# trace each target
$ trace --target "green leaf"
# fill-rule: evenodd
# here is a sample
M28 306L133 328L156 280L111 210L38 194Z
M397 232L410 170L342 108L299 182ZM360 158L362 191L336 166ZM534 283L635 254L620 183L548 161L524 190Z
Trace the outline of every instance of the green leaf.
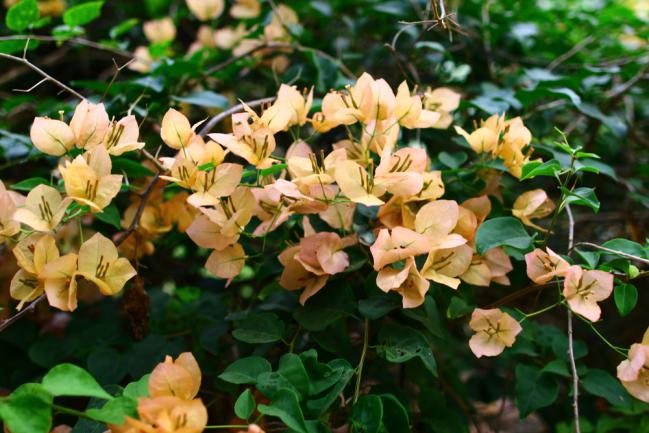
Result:
M453 169L459 168L463 163L467 161L468 155L464 152L460 151L452 153L443 151L438 154L438 158L441 163L450 168Z
M142 177L153 176L154 172L150 170L139 162L123 157L112 157L113 171L116 172L121 172L126 175L130 178L138 178Z
M391 311L401 307L402 303L400 296L390 296L390 294L381 294L383 295L373 296L367 299L363 299L359 301L358 308L363 317L373 320L380 318L387 314Z
M381 421L383 417L383 404L381 398L376 395L364 395L358 399L352 408L350 419L351 433L378 433L382 425Z
M93 1L80 4L69 9L63 14L63 22L70 27L81 26L89 23L97 18L101 15L101 9L104 2L103 1Z
M290 384L299 392L300 401L309 395L309 377L301 359L298 355L291 353L287 353L280 358L279 365L277 372L287 379Z
M129 383L124 389L123 394L125 397L129 397L135 400L140 397L149 397L148 387L148 383L150 374L146 374L137 381Z
M244 358L242 358L235 361L228 366L223 373L218 376L220 379L233 384L255 384L259 375L263 373L271 372L272 368L270 362L261 357L255 356Z
M101 211L94 214L97 219L101 221L111 225L118 229L121 229L121 219L119 211L117 207L114 203L112 203Z
M390 324L382 327L379 333L378 340L377 353L388 361L395 363L402 363L410 360L416 357L420 358L424 365L433 375L437 376L436 363L430 344L423 335L415 329L400 325Z
M25 191L29 192L30 191L37 186L43 184L50 185L50 183L47 179L40 177L32 177L16 183L10 186L12 189L20 191Z
M515 371L516 381L515 391L516 397L516 403L519 410L521 419L525 418L532 412L538 409L548 406L554 402L558 395L558 385L554 378L548 374L544 373L536 367L522 364L518 364Z
M307 428L302 411L299 404L297 395L293 391L286 389L280 389L275 395L270 405L259 404L258 408L259 412L264 415L278 417L291 429L299 433L308 433Z
M383 414L382 421L388 432L393 433L410 431L410 424L408 412L400 400L391 394L382 394L380 396L383 407Z
M616 378L604 370L596 369L589 369L584 376L580 378L580 382L584 389L591 394L604 398L613 406L629 408L632 404L632 399L628 393Z
M530 162L524 165L522 169L522 174L520 180L524 180L533 178L539 176L554 176L557 172L561 170L561 164L556 159L552 159L546 162L534 161Z
M638 243L631 241L627 239L620 238L616 238L608 241L602 244L603 247L638 257L643 258L649 258L643 246ZM613 253L602 252L602 254L610 256Z
M565 188L562 188L564 193L566 196L565 200L565 204L568 204L584 206L591 208L596 214L598 212L600 207L600 203L597 197L596 197L594 188L581 187L575 189L571 191Z
M237 340L253 344L269 343L281 340L284 334L284 324L274 313L257 313L246 317L240 324L238 328L234 330L232 334Z
M37 2L36 0L23 0L8 9L5 21L6 25L9 29L19 32L21 32L26 29L33 23L39 19L40 15ZM23 46L27 42L23 41Z
M234 406L234 411L237 417L242 418L240 419L248 420L253 413L256 407L256 402L252 393L249 389L244 390L237 399Z
M345 388L354 374L354 370L346 360L342 359L336 359L326 364L318 363L321 366L326 366L326 369L321 369L318 376L309 365L309 361L304 358L305 352L301 356L309 374L310 380L310 395L315 397L308 399L305 405L307 412L315 417L319 417L324 414L327 410L338 398L340 394Z
M476 245L478 253L482 255L490 249L500 246L507 246L525 252L531 249L533 241L519 220L513 217L500 217L486 220L479 228L476 235Z
M86 415L92 419L99 422L119 425L123 424L126 416L137 418L137 400L127 397L119 397L108 401L100 409L93 408L85 410Z
M13 433L49 433L52 422L51 406L53 398L51 394L44 389L42 385L33 383L27 383L17 388L8 398L0 400L0 418L8 429Z
M460 318L470 313L474 310L474 306L468 304L465 299L459 296L453 296L450 301L447 310L446 314L449 319L455 319Z
M66 363L55 366L43 377L42 384L44 388L54 396L76 396L95 397L105 399L112 399L113 397L105 391L89 373L82 368L75 365Z
M110 39L115 39L127 32L139 23L139 20L135 18L130 19L126 20L119 24L111 28L109 32Z
M638 299L638 291L636 287L632 284L625 283L616 286L614 292L614 298L615 304L621 316L625 316L629 314L635 307L637 303Z
M184 96L173 96L172 99L176 101L187 103L193 105L210 108L215 108L224 109L228 107L229 103L228 99L224 96L210 91L197 91Z
M280 173L289 166L285 163L281 163L279 164L275 164L268 168L260 170L259 174L261 175L259 176L273 176Z

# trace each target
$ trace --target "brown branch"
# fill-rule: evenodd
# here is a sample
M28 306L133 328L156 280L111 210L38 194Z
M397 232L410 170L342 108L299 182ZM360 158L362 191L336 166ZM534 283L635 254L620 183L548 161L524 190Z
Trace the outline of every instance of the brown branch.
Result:
M200 130L199 135L203 137L208 133L219 123L233 114L239 113L244 110L244 106L242 102L226 110L211 118ZM271 103L275 101L276 97L273 96L250 101L244 103L251 108L255 108L263 105Z
M99 50L113 53L124 57L135 58L133 53L123 50L107 46L82 38L78 38L62 39L62 37L38 35L13 35L11 36L6 36L0 37L0 41L25 40L36 40L44 42L67 43L73 45L80 45L85 46Z
M46 295L42 294L32 302L24 308L12 316L0 322L0 332L4 331L7 328L17 321L26 314L35 310L38 304L39 304L46 299Z
M85 97L76 91L50 75L29 61L26 57L26 49L22 57L18 57L10 54L0 53L0 58L5 58L16 62L21 63L39 74L47 80L55 84L64 90L77 97L80 99L85 100Z
M228 66L253 54L258 51L266 49L276 50L283 49L293 50L301 52L312 52L319 56L327 59L335 63L340 70L350 79L356 79L356 76L342 61L319 49L304 46L300 44L294 43L266 42L239 55L230 58L206 70L205 74L210 75L223 69Z
M145 208L149 198L154 189L154 187L159 178L161 173L157 172L153 177L147 186L145 190L141 193L140 198L140 203L132 220L129 226L125 231L120 233L116 236L113 243L117 246L121 245L132 233L136 231L139 226L140 220Z
M554 60L548 64L547 69L551 71L561 64L575 55L581 51L595 39L593 35L590 35L574 45L571 49L560 55Z

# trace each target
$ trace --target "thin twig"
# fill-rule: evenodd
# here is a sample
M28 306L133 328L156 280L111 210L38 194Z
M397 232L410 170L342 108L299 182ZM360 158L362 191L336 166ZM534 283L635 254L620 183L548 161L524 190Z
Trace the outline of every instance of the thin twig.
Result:
M244 105L242 103L234 106L224 111L213 117L203 126L199 132L199 135L203 137L208 133L219 123L233 114L239 113L244 110ZM245 104L251 108L255 108L263 105L271 103L275 101L276 97L266 97L268 98L263 98L246 102Z
M130 224L128 228L123 232L117 235L114 240L114 244L117 246L121 245L132 233L136 231L139 226L140 220L146 206L149 198L154 189L155 184L159 178L161 173L157 172L153 177L140 197L140 203Z
M0 332L4 331L7 328L17 321L26 314L35 310L38 304L39 304L46 299L46 295L44 294L35 299L35 300L12 316L0 322Z
M293 50L303 52L312 52L321 57L329 60L336 64L339 69L350 79L356 79L355 75L342 61L319 49L309 47L294 43L268 42L257 46L239 55L230 58L206 70L204 75L210 75L223 69L228 66L253 54L258 51L269 49L273 50L284 49Z
M551 71L564 62L575 55L582 50L594 40L594 36L590 35L574 45L571 49L567 51L548 64L547 69Z
M568 306L567 311L568 339L568 352L573 382L572 386L573 390L573 410L575 426L575 433L581 433L580 425L579 404L579 378L576 365L574 352L573 329L573 317L572 310ZM574 231L575 221L569 204L565 204L565 209L569 220L568 235L568 251L572 251L574 242Z
M82 38L78 38L62 39L62 37L41 35L13 35L11 36L4 36L0 37L0 41L25 40L36 40L46 42L67 43L73 45L81 45L103 51L114 53L124 57L135 58L133 53L123 50L103 45L99 43Z
M630 254L617 250L612 249L598 245L593 243L585 242L579 242L576 246L590 247L596 249L612 254L616 255L645 264L649 264L649 260L644 258L643 258Z
M26 57L24 52L23 57L19 57L9 54L4 53L0 53L0 58L5 58L17 62L21 63L28 67L39 74L47 80L52 82L66 91L79 98L83 100L86 98L76 91L50 75L29 61Z
M355 390L353 399L353 403L357 402L360 395L360 388L362 380L362 374L366 355L369 344L369 321L367 318L364 320L364 324L363 345L361 355L358 366L357 365L356 377Z

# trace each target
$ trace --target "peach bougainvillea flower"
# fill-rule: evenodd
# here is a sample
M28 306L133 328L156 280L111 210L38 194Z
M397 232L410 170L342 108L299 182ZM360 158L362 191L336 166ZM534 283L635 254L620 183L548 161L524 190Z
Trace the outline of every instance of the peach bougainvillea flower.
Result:
M211 206L216 205L220 202L220 198L228 196L233 192L238 185L241 179L243 171L243 167L239 164L231 163L223 163L212 169L200 171L195 178L192 188L195 192L191 195L187 199L190 204L196 207L203 206Z
M76 147L89 150L102 143L109 127L109 118L103 103L94 104L85 100L78 104L70 122L70 126L76 138Z
M461 96L460 94L448 88L443 87L435 89L428 88L424 94L423 103L426 109L439 113L440 116L438 121L433 124L432 127L438 129L445 129L449 127L453 120L451 112L455 111L459 107Z
M388 265L408 258L427 253L431 250L429 238L412 230L402 227L395 227L393 230L381 229L375 241L370 249L373 259L373 263L374 269L378 271Z
M171 357L167 355L164 362L158 364L152 372L148 382L148 389L150 397L169 396L174 396L186 400L192 399L197 395L200 388L202 377L200 368L193 355L189 351L179 355L175 362Z
M147 39L152 43L160 43L173 40L176 36L176 27L173 21L170 17L164 17L164 18L148 21L143 24L143 31Z
M535 189L524 193L519 196L514 203L512 211L512 215L518 218L526 225L541 231L546 231L545 229L535 224L530 220L534 219L543 218L551 214L555 210L555 205L544 190L540 189Z
M81 205L88 205L93 212L98 212L108 206L119 191L122 183L122 175L111 175L112 162L106 149L102 146L98 146L93 150L77 157L72 161L65 161L64 165L58 167L64 182L67 195Z
M42 152L54 156L61 156L65 154L74 147L76 140L73 130L64 122L59 120L51 119L44 117L36 117L30 130L30 138L35 147Z
M235 0L235 2L230 9L229 13L233 18L242 19L246 19L258 17L261 12L261 5L259 0Z
M466 239L459 234L451 233L457 224L459 216L459 206L455 201L449 200L438 200L425 204L417 213L415 219L415 230L428 238L432 248L452 248L466 243Z
M466 272L471 264L473 256L473 249L467 245L461 245L453 248L443 249L435 249L430 252L420 274L425 278L455 289L458 287L461 281L458 277Z
M471 338L469 342L470 348L476 357L489 356L496 356L503 352L506 347L510 347L514 344L516 336L522 331L521 325L512 317L508 314L498 309L490 309L486 310L477 308L473 311L469 326L475 333Z
M137 275L135 270L127 259L118 257L118 252L116 247L112 241L104 236L100 233L96 233L95 235L83 243L79 250L78 269L77 274L83 277L87 280L95 284L102 294L108 296L113 295L121 291L127 281Z
M161 128L161 138L166 145L176 150L183 149L189 145L195 134L194 130L186 117L178 111L172 108L170 108L165 114L162 121Z
M109 154L117 156L121 155L126 152L138 150L145 146L145 142L139 142L139 127L136 119L134 115L129 115L117 121L113 120L110 124L103 140L103 146L108 150Z
M12 251L21 269L15 274L11 281L10 290L10 296L20 302L16 309L20 310L25 303L32 301L42 294L44 290L45 284L43 272L46 265L59 257L59 252L54 237L50 235L33 234L21 240Z
M430 284L419 272L413 257L408 257L402 269L388 268L383 269L378 273L376 281L378 287L385 292L394 291L398 292L402 297L403 308L415 308L423 304L425 299L425 295L429 288Z
M334 172L338 163L347 160L346 151L343 149L336 149L325 156L323 151L315 155L307 145L307 156L298 155L292 156L287 159L288 169L292 179L296 184L302 188L308 187L312 185L328 185L334 182Z
M548 246L545 251L537 248L533 251L525 255L528 277L537 284L543 284L557 277L565 277L571 265L564 259L553 251Z
M316 233L306 218L303 220L305 229L305 237L300 240L299 244L288 248L279 255L279 261L285 267L280 279L280 285L288 290L294 291L304 288L299 300L302 305L312 296L316 294L323 287L330 276L344 271L349 265L349 256L342 250L356 242L356 237L341 238L338 234L331 232L322 232Z
M31 190L27 196L24 207L17 209L14 215L14 219L19 222L27 225L36 231L47 232L51 231L58 226L65 213L67 207L71 200L69 199L62 199L61 195L55 188L42 184Z
M44 288L48 302L50 305L63 311L74 311L77 307L77 283L74 277L77 270L78 255L70 253L63 256L56 258L45 265L41 274L44 281Z
M208 418L207 410L201 399L195 399L201 384L201 371L192 353L184 352L174 362L171 357L167 356L164 362L157 365L151 374L148 384L149 397L139 398L137 410L139 419L135 419L127 416L122 426L110 425L111 431L115 433L200 433L204 431Z
M286 110L289 114L289 118L287 126L300 125L304 125L307 121L307 117L313 103L313 86L307 94L305 89L305 94L300 93L295 86L290 86L282 83L277 94L275 105L279 106L279 109Z
M649 403L649 327L643 337L642 343L632 344L628 353L628 358L620 363L617 368L617 377L630 394L636 398L644 402Z
M225 0L186 0L187 5L192 14L201 21L205 21L212 20L220 16L223 12L225 5Z
M220 250L214 250L208 258L205 264L206 269L213 275L217 277L229 280L225 285L229 285L230 281L239 274L245 265L246 255L242 246L238 243L235 243Z
M397 90L395 107L392 115L399 124L404 127L409 129L422 128L429 128L436 124L440 119L441 115L439 113L422 108L422 98L417 95L412 95L406 81L402 81Z
M0 183L3 189L0 193L0 244L7 242L15 235L20 232L20 223L13 218L16 211L16 205L9 192L4 190L4 186Z
M607 299L611 294L613 290L613 275L604 271L594 270L584 270L580 267L575 265L570 267L565 276L563 294L572 310L593 322L599 320L601 312L598 302Z

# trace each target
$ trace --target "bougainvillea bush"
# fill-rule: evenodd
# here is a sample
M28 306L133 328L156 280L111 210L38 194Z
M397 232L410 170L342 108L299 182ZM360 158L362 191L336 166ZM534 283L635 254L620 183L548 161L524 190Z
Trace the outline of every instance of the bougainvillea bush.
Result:
M139 1L5 0L0 40L0 303L0 419L7 433L197 433L205 431L322 433L483 432L649 432L649 335L646 311L648 172L648 4L641 1L371 1L153 0Z

